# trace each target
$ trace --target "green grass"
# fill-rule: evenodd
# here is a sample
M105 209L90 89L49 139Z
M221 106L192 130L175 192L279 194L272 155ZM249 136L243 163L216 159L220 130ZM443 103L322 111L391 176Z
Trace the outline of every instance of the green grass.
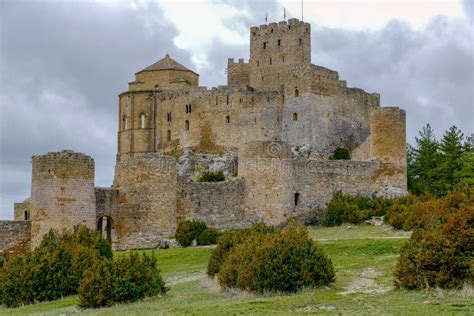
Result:
M321 245L332 259L336 270L337 280L331 287L318 289L309 289L293 295L275 295L256 296L243 292L229 293L221 292L215 281L207 278L205 274L207 262L212 249L201 247L178 249L155 250L164 277L171 289L166 295L130 304L95 310L80 310L74 305L78 302L75 296L61 300L22 307L17 309L0 309L0 315L66 315L76 313L87 315L167 315L171 314L216 315L284 315L296 313L350 315L356 314L423 315L453 314L470 315L474 314L473 296L463 298L461 291L416 291L400 290L393 288L392 272L396 262L399 250L407 238L405 233L390 230L385 227L361 226L354 226L349 229L345 227L323 228L310 228L310 235L319 240ZM120 256L127 253L116 253Z

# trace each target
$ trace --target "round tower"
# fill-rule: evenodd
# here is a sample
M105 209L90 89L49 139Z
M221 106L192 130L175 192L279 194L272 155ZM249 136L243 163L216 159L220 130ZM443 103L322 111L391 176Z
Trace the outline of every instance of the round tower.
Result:
M96 213L96 206L94 184L94 178L95 164L92 158L84 154L71 151L64 150L60 152L51 152L45 155L33 156L32 161L31 210L31 233L32 247L38 246L46 233L51 229L59 231L70 229L79 224L85 225L91 229L95 229Z

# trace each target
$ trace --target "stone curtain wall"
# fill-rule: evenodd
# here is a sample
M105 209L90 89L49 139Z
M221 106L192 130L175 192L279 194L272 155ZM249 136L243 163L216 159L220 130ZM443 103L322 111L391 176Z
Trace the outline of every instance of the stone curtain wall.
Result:
M65 229L72 229L75 225L82 224L92 229L96 228L96 206L94 186L94 160L86 155L65 150L60 152L55 152L33 157L31 202L31 226L32 246L36 247L40 243L43 236L51 229L61 231Z
M114 188L118 190L117 205L117 210L113 212L112 217L117 236L116 249L153 248L157 247L163 238L168 238L174 234L176 227L177 175L175 158L156 154L147 154L137 157L121 159L116 165L116 170L114 182Z
M31 241L31 223L28 221L10 221L2 220L0 223L0 252L5 251L5 252L16 253L24 252L30 249Z
M207 183L191 182L187 177L180 177L179 182L179 190L177 206L177 217L178 221L194 219L204 221L209 226L221 229L237 228L250 226L252 222L251 219L246 217L243 210L244 183L242 179L233 179L222 182Z

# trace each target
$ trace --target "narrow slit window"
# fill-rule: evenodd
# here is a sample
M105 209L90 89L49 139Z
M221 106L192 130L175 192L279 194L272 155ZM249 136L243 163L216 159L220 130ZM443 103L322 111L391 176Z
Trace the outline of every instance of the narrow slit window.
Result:
M299 45L302 45L302 38L300 38L299 41Z
M145 115L146 114L142 113L140 115L140 128L144 129L145 127Z
M24 213L24 220L26 221L30 219L29 215L29 211L27 210L25 210Z
M297 121L298 119L298 114L297 113L293 113L293 121Z
M124 125L123 123L124 127L124 130L128 129L128 117L125 116L123 120L124 120Z
M269 59L269 64L272 65L272 58Z
M298 206L300 202L300 193L295 193L294 196L294 206Z
M230 116L226 116L226 123L230 123Z
M226 98L226 103L228 106L229 102L229 96L227 93Z
M193 112L192 111L192 106L193 105L189 104L189 113Z
M278 40L277 42L277 46L281 46L281 40Z
M171 132L169 129L167 132L167 141L171 141Z
M266 49L267 43L268 42L264 42L263 45L263 49Z
M186 120L185 123L185 130L188 131L190 126L189 120Z

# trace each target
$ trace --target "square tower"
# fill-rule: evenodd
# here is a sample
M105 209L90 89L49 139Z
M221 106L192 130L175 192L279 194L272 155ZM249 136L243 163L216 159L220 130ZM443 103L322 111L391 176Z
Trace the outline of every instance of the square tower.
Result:
M310 24L296 19L289 19L289 22L284 21L250 28L250 69L249 73L250 85L254 88L260 90L278 90L284 82L290 70L299 67L308 67L311 63L311 31Z

